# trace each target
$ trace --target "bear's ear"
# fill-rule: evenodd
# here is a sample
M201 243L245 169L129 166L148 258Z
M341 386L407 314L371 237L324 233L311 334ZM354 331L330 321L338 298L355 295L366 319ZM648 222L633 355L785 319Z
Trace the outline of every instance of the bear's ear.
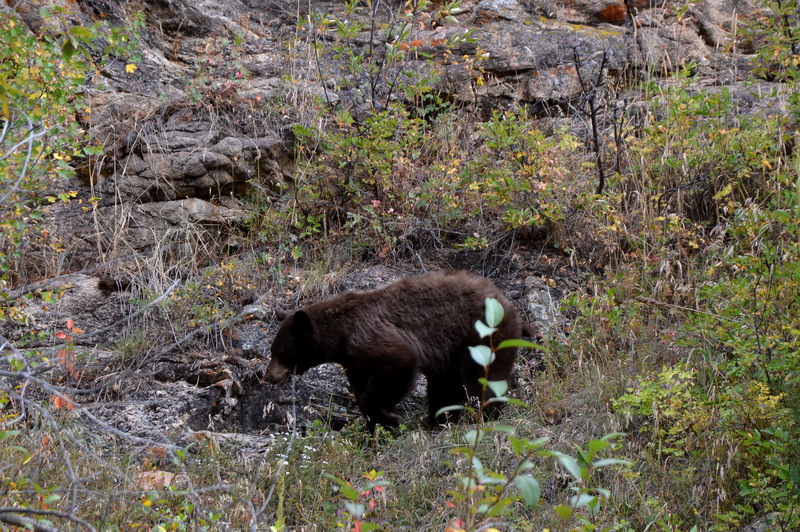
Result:
M282 309L276 309L275 312L277 318L281 321L285 320L290 314L290 312Z
M310 317L304 310L299 310L294 313L292 320L292 331L296 338L309 338L313 335L314 327Z

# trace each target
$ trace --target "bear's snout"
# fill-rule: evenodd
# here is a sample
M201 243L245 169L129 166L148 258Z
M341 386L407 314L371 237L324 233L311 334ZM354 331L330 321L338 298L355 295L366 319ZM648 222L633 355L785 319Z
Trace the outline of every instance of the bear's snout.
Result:
M289 369L282 366L272 361L268 366L266 373L266 377L271 383L276 384L285 384L290 378L290 373Z

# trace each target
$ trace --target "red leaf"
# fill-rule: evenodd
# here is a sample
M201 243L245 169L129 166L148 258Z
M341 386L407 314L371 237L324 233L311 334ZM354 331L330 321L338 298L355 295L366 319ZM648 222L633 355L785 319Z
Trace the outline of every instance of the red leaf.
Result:
M68 319L67 322L67 329L70 330L72 329L74 325L74 321L72 319Z
M62 331L59 331L56 335L57 338L62 340L66 338L66 334Z

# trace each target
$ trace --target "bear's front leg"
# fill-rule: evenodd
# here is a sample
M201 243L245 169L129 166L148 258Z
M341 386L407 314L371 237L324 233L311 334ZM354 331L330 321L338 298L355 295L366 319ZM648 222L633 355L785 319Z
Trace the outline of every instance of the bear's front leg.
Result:
M374 346L370 349L354 353L346 367L346 372L360 409L366 418L369 430L374 430L376 424L392 427L397 426L400 420L394 412L394 405L408 394L416 376L417 362L416 356L410 347L399 339L393 341L385 342L380 346Z

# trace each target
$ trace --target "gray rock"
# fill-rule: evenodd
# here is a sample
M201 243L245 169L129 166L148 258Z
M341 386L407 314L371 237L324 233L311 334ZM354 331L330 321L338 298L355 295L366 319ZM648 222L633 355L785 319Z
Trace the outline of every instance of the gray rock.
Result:
M523 14L523 10L520 4L515 0L481 0L476 6L475 11L478 16L482 16L489 19L494 18L500 18L513 21L518 20Z
M9 293L9 299L15 302L13 307L21 321L5 321L0 324L0 335L11 341L17 341L27 336L26 347L39 347L51 345L55 342L61 347L64 343L55 337L60 332L72 336L74 344L92 346L114 338L118 331L106 329L130 314L129 294L117 290L107 294L101 289L99 277L76 273L31 285ZM80 329L83 333L70 331L67 326L68 320L72 320L75 328ZM103 334L86 334L104 330ZM44 333L45 337L40 337L39 333Z
M528 314L531 324L537 329L537 333L544 337L553 335L563 337L563 318L559 310L559 298L560 294L552 289L540 279L533 277L528 277L525 281L524 307Z

